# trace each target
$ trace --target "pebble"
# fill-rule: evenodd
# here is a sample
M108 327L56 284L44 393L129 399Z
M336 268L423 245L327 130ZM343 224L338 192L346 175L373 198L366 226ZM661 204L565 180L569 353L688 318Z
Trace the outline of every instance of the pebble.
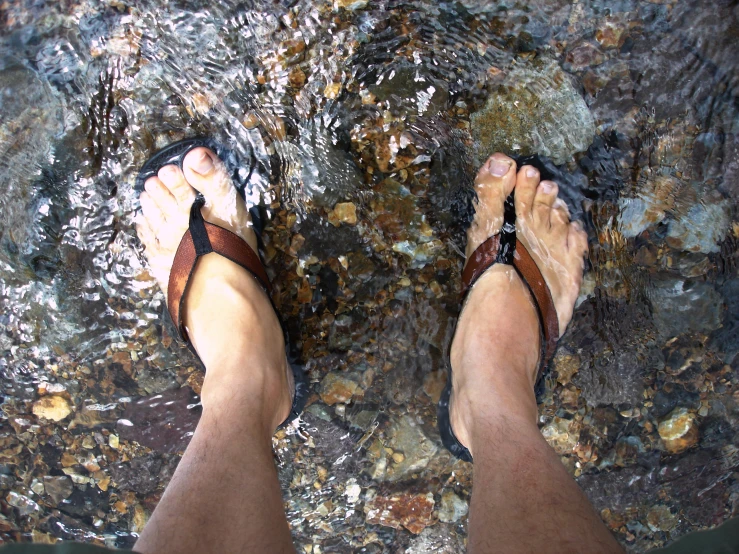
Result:
M61 421L71 414L73 410L68 400L61 396L46 396L35 402L32 408L33 414L40 418L47 419L53 421Z
M320 385L320 395L323 402L329 406L339 403L345 404L350 401L359 387L358 383L334 372L326 374Z
M357 221L356 206L350 202L346 202L342 203L337 203L333 210L329 213L328 218L333 225L337 226L341 223L345 223L349 225L356 225Z
M435 504L433 494L429 493L425 494L400 493L395 495L387 496L378 496L365 504L366 523L371 524L377 524L398 529L403 526L412 533L417 534L430 525L434 523L433 513Z
M71 495L73 491L73 485L69 477L65 476L44 476L43 482L45 493L51 497L55 504L58 504Z
M439 511L439 520L446 523L455 523L468 513L469 507L468 503L455 494L452 490L447 490L442 493Z
M695 415L682 406L673 410L668 417L659 423L658 428L658 432L664 443L665 447L669 452L674 454L679 453L689 448L697 443L699 436L698 428L695 422Z

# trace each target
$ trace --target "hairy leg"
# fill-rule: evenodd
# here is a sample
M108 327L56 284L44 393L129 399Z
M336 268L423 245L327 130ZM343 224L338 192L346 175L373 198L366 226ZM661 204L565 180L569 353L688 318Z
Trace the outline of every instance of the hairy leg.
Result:
M281 328L265 293L245 270L216 254L208 254L199 261L186 296L185 326L207 370L202 392L203 414L194 435L166 491L135 546L136 551L148 554L187 553L294 552L272 453L272 432L289 413L291 384ZM185 157L184 172L173 166L163 167L158 176L148 180L141 199L143 214L138 230L155 276L166 291L168 273L179 241L187 225L189 208L198 190L205 196L204 218L234 231L254 246L255 236L249 226L248 213L214 153L198 147Z
M452 346L453 388L450 410L452 425L457 436L474 456L474 480L469 520L469 553L493 552L518 553L531 552L564 553L621 552L620 548L538 429L536 400L533 391L540 348L539 321L529 292L515 270L508 266L496 265L487 271L474 286L463 309ZM562 332L569 322L582 278L583 255L587 246L585 235L576 224L570 224L566 207L557 197L556 183L539 182L538 171L528 166L517 172L513 160L497 153L481 169L475 182L479 200L475 219L468 233L468 257L480 243L501 228L503 216L503 200L516 188L517 234L537 262L552 292Z

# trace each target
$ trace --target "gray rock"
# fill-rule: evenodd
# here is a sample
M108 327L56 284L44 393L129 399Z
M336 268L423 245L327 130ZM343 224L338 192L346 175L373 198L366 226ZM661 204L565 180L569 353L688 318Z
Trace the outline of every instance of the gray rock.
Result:
M448 490L442 493L439 514L439 520L446 523L453 523L458 521L468 513L469 507L468 503L455 494L452 490Z
M385 480L392 482L401 480L423 469L438 450L438 445L427 437L421 428L410 415L406 415L394 424L389 432L390 438L387 444L393 451L403 453L404 459L399 463L389 463L385 475Z
M731 204L729 200L721 197L711 196L691 206L683 216L671 222L667 237L667 243L672 247L691 252L715 253L720 251L719 243L727 236L731 223Z
M639 404L644 386L643 377L650 364L640 355L635 351L625 348L620 348L612 353L606 353L597 357L590 363L582 365L574 380L575 384L582 390L582 396L590 406L613 405L627 404L633 406Z
M545 60L514 68L507 75L496 91L491 94L484 108L471 116L471 132L475 142L475 160L478 167L493 152L500 151L512 154L529 155L536 153L550 158L557 164L566 163L573 154L587 150L595 135L594 121L588 106L573 86L569 76L554 62Z
M407 549L403 551L406 554L425 554L429 553L440 554L457 554L466 550L462 538L455 533L451 533L441 525L436 525L425 529L416 537L412 540Z
M73 491L73 485L69 477L65 476L43 476L43 483L46 494L50 496L54 503L58 504L70 496Z
M665 278L654 280L649 294L653 310L653 319L658 331L662 338L667 339L688 332L698 332L709 333L720 326L723 313L723 302L721 297L714 287L705 282Z

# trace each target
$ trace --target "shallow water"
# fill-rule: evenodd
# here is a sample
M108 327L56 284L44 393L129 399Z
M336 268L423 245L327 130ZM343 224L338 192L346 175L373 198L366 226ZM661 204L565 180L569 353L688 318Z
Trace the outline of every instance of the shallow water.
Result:
M3 408L0 435L0 538L10 541L75 539L130 547L161 495L194 427L202 370L163 317L165 300L148 273L133 226L136 171L155 149L186 136L208 133L256 166L247 190L270 217L265 230L265 257L294 346L316 391L300 423L276 435L275 446L290 524L301 552L456 552L463 551L472 466L452 459L440 446L434 408L444 382L444 354L457 312L464 225L472 215L470 184L476 165L496 148L516 155L540 154L574 213L585 221L590 237L589 266L578 307L540 394L541 429L622 544L639 553L729 518L739 510L737 407L739 332L736 196L739 186L739 134L736 42L739 35L737 2L672 1L455 3L349 0L220 2L58 3L15 2L0 8L0 275ZM388 518L376 515L389 501L397 507Z

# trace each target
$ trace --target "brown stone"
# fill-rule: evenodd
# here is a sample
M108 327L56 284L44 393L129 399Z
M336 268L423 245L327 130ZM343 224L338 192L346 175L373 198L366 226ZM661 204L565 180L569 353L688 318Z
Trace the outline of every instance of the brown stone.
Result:
M415 494L401 493L387 497L377 497L365 506L366 520L367 524L377 524L397 529L404 527L412 533L417 534L427 527L436 522L433 514L435 502L432 494Z
M346 202L342 203L338 203L330 213L329 211L328 218L329 222L336 226L342 223L345 223L349 225L356 225L357 222L356 205L350 202Z
M324 96L329 99L334 99L338 98L341 92L342 88L342 83L329 83L324 90Z
M579 356L570 354L564 351L560 351L554 358L554 368L557 372L557 382L562 385L566 385L571 381L574 374L578 372L581 362Z
M205 375L201 370L196 370L187 377L186 384L192 389L195 394L200 395L201 393Z
M617 48L623 45L623 40L625 40L624 34L627 29L624 24L609 18L595 31L595 39L604 49Z
M447 379L447 375L446 371L435 371L427 374L423 383L423 389L426 395L430 397L434 404L438 402L445 386Z
M34 403L32 410L33 414L40 418L56 421L61 421L71 414L73 410L68 400L61 396L46 396Z
M333 372L326 375L320 385L320 394L322 401L328 405L333 405L339 403L348 403L359 387L357 383L338 374Z
M306 76L303 70L300 67L296 66L291 69L288 79L290 84L294 88L299 89L303 87L306 81Z
M659 423L658 432L662 440L667 451L673 454L680 453L694 445L698 442L699 434L698 428L695 422L695 415L682 406L672 411L663 421Z

